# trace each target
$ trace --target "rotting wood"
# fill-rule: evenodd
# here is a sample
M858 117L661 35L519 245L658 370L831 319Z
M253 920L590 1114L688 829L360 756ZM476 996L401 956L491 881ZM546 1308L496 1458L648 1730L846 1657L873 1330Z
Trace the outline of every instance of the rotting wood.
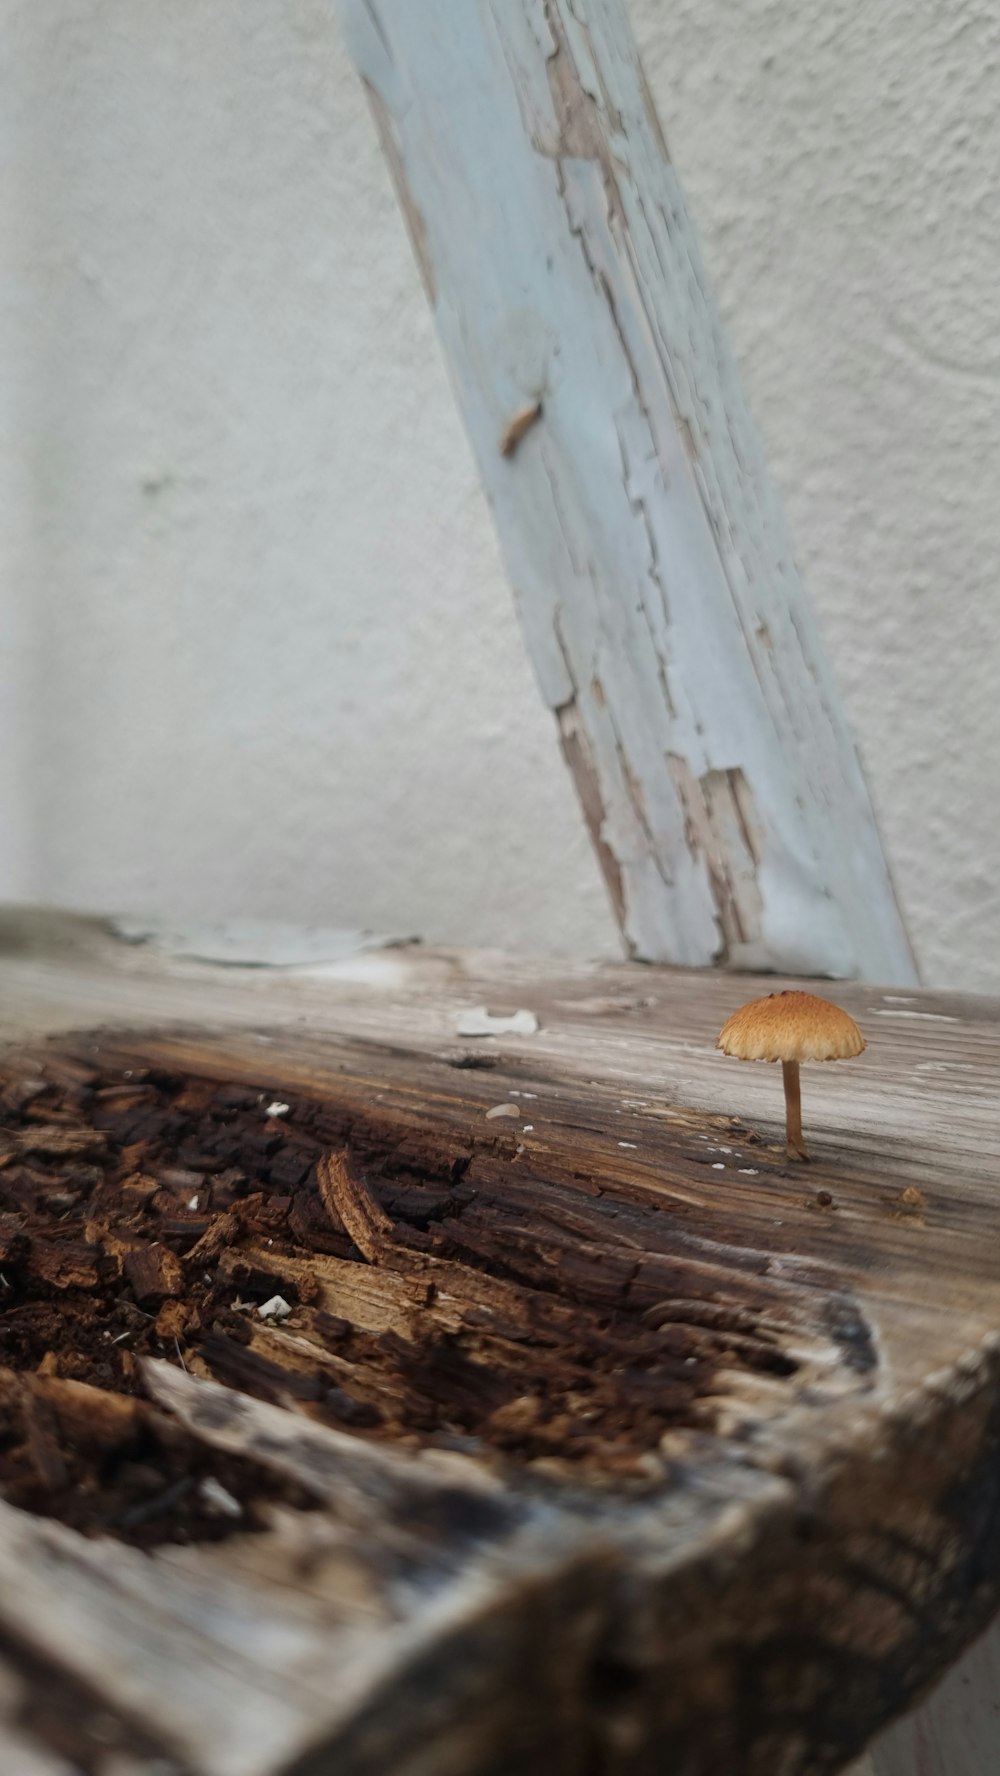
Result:
M744 1389L810 1373L817 1388L837 1356L836 1334L823 1315L811 1321L795 1292L769 1280L743 1237L728 1245L691 1221L675 1236L656 1202L610 1203L597 1128L577 1138L578 1151L539 1163L508 1136L477 1133L491 1085L452 1077L447 1130L425 1129L405 1111L406 1096L418 1090L424 1067L395 1063L383 1080L382 1108L374 1117L347 1064L338 1096L317 1102L282 1084L289 1113L277 1127L261 1113L270 1092L222 1087L109 1037L79 1077L91 1045L60 1049L75 1064L73 1082L49 1084L45 1103L102 1133L102 1166L84 1171L73 1159L0 1177L0 1203L18 1221L24 1252L6 1274L17 1301L6 1318L21 1369L47 1360L56 1375L132 1388L137 1356L183 1346L185 1364L271 1401L291 1400L314 1416L415 1443L422 1435L472 1437L485 1451L635 1480L662 1477L658 1441L672 1427L703 1423L721 1372L739 1371ZM48 1079L50 1055L21 1049L13 1074L0 1065L0 1087ZM147 1182L163 1186L137 1194L120 1155L139 1146ZM282 1328L260 1323L261 1306L278 1294L293 1314ZM143 1098L114 1099L111 1087L124 1076L144 1078ZM310 1201L323 1205L318 1230L332 1234L315 1245ZM291 1168L300 1183L294 1205L283 1184ZM53 1314L52 1291L65 1294L66 1312ZM324 1332L330 1314L338 1324L332 1350ZM197 1209L183 1202L197 1177ZM575 1171L598 1186L581 1191Z
M32 1389L25 1444L37 1503L75 1458L87 1386L99 1385L103 1472L115 1473L132 1413L148 1414L181 1465L267 1517L269 1484L300 1483L309 1510L280 1508L272 1529L144 1555L6 1505L0 1512L0 1642L25 1696L73 1694L72 1722L99 1717L142 1776L164 1757L189 1776L269 1776L336 1765L348 1776L531 1770L634 1776L665 1764L687 1776L740 1767L749 1776L827 1776L936 1675L995 1608L1000 1591L1000 1472L999 1008L982 1001L850 987L837 992L870 1041L864 1061L805 1073L817 1154L808 1181L784 1161L777 1070L730 1067L711 1042L745 987L718 977L400 953L311 980L177 966L107 944L97 926L22 921L0 918L0 1033L20 1040L4 1054L3 1124L99 1130L92 1150L24 1154L0 1170L17 1276L41 1341L7 1307L9 1398ZM321 1204L315 1166L333 1152L390 1223L372 1263ZM185 1269L185 1298L167 1298L154 1321L129 1302L128 1243L157 1234ZM530 1006L538 1030L489 1040L493 1068L462 1068L452 1034L468 1005ZM37 1249L51 1268L60 1240L101 1251L113 1274L28 1299ZM38 1745L111 1776L111 1755L74 1723L74 1746ZM196 1266L185 1228L226 1221L215 1259ZM288 1322L266 1327L254 1308L276 1290L293 1305ZM483 1116L500 1101L523 1108L515 1124ZM103 1375L80 1374L105 1346Z
M620 0L338 0L349 47L364 83L490 502L532 661L560 735L616 914L632 952L648 959L910 982L916 978L865 784L672 165Z

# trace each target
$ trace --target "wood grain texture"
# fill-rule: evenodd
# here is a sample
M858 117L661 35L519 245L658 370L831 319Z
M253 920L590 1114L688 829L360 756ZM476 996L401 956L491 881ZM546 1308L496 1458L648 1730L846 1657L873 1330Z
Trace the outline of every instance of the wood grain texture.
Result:
M367 90L497 526L528 647L562 744L623 931L634 954L647 959L913 982L915 976L867 793L685 206L620 0L339 0L348 43Z
M384 1415L358 1434L330 1428L314 1389L260 1397L252 1360L235 1390L162 1365L147 1372L158 1407L220 1459L268 1462L323 1494L314 1512L279 1511L273 1531L207 1548L140 1553L4 1507L0 1514L0 1647L25 1695L73 1696L73 1720L101 1719L143 1776L161 1759L185 1776L378 1771L494 1776L507 1768L639 1776L668 1767L684 1776L828 1776L926 1689L995 1612L1000 1594L1000 1106L1000 1008L994 1002L850 987L837 994L869 1039L862 1059L803 1070L804 1112L816 1158L808 1169L785 1162L778 1070L727 1060L711 1044L747 983L649 968L533 966L491 958L395 949L315 971L213 970L114 945L97 922L0 917L0 1032L25 1067L42 1051L56 1068L137 1069L229 1094L242 1085L290 1105L287 1133L346 1142L361 1233L379 1227L371 1255L334 1248L307 1263L317 1291L245 1347L292 1378L332 1373L345 1393L367 1386ZM541 1362L553 1394L578 1362L601 1384L602 1350L620 1337L619 1373L640 1403L610 1439L580 1400L547 1451L504 1434L503 1400L479 1403L429 1357L446 1349L500 1384ZM463 1041L454 1033L464 1010L534 1011L538 1033ZM412 1196L455 1197L413 1237ZM87 1727L88 1776L115 1770ZM236 1257L268 1263L267 1239L249 1232ZM329 1321L354 1326L354 1345L323 1346ZM545 1307L532 1341L520 1337L525 1302ZM654 1430L640 1380L657 1363ZM275 1269L304 1262L284 1245L269 1257ZM434 1400L460 1416L444 1439ZM68 1755L33 1725L41 1756ZM9 1730L26 1732L23 1700Z

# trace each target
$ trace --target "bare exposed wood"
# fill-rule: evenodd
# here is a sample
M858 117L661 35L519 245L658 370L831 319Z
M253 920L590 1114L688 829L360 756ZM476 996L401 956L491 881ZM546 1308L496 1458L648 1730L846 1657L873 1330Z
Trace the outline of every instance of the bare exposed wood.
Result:
M547 704L551 707L616 913L633 953L649 959L912 982L914 971L864 783L684 202L620 0L339 0L349 46L364 82L496 522L529 651Z
M61 1239L106 1257L70 1291L81 1353L89 1301L126 1315L129 1228L158 1229L183 1268L185 1320L117 1319L101 1383L150 1395L97 1410L60 1365L10 1383L5 1461L25 1442L37 1493L93 1430L107 1452L138 1422L170 1456L275 1527L147 1554L8 1506L0 1510L0 1645L24 1693L71 1695L73 1722L100 1717L142 1776L164 1758L185 1776L400 1772L492 1776L498 1769L635 1776L666 1766L685 1776L828 1776L938 1676L1000 1600L1000 1206L1000 1007L985 1001L847 987L838 994L870 1042L860 1061L803 1070L814 1164L787 1163L779 1070L730 1063L712 1043L746 983L632 967L532 967L485 958L397 950L296 978L173 963L111 943L97 924L0 919L3 1125L99 1128L101 1148L27 1156L0 1171L16 1284L26 1302L36 1262L57 1278ZM532 1009L537 1033L460 1041L463 1011ZM87 1753L94 1776L117 1776L91 1734L61 1747L32 1729L41 1757ZM329 1154L345 1154L328 1211L318 1185ZM261 1320L256 1307L277 1293L290 1304L287 1320ZM226 1220L213 1255L186 1231Z

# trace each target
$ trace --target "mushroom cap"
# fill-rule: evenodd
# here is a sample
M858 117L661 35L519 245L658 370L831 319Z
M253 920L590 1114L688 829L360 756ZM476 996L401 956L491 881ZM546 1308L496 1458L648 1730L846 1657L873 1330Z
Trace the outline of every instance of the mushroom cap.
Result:
M790 1061L823 1061L857 1056L865 1049L866 1043L856 1023L845 1011L829 1001L800 991L785 990L750 1002L738 1009L725 1023L715 1045L727 1054L745 1060Z

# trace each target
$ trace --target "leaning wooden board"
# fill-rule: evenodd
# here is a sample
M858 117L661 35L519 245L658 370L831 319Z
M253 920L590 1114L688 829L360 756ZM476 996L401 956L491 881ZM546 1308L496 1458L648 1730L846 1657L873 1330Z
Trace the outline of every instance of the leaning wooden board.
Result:
M815 1160L807 1169L784 1159L778 1070L725 1060L712 1045L726 1013L769 982L635 967L535 965L397 947L305 970L214 968L115 942L98 922L8 914L0 927L0 1026L6 1134L0 1160L3 1313L0 1555L0 1770L97 1776L277 1776L277 1772L484 1776L506 1771L776 1775L835 1771L936 1679L1000 1603L1000 1005L968 998L831 988L869 1037L860 1061L803 1071L804 1112ZM534 1013L535 1033L460 1037L461 1016L477 1007ZM144 1493L162 1460L171 1481L151 1503ZM259 1314L271 1286L289 1315Z

